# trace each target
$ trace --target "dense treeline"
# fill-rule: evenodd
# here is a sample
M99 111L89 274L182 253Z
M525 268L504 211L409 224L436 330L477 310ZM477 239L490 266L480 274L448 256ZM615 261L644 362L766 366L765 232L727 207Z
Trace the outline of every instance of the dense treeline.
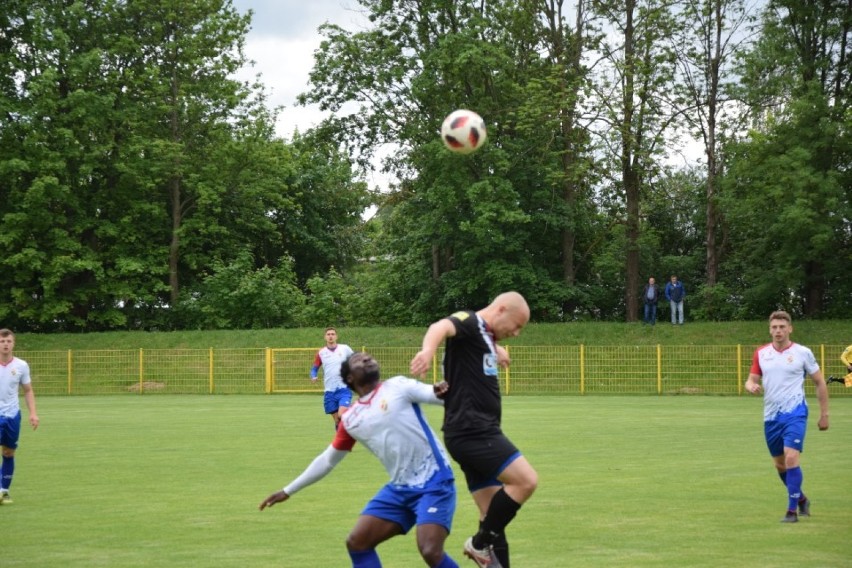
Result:
M537 321L637 319L643 282L677 273L687 286L687 311L696 319L761 319L776 306L810 318L848 317L852 302L852 113L850 101L852 7L844 0L766 0L574 0L358 0L373 26L355 33L327 24L303 101L331 111L356 102L358 113L333 116L316 129L284 141L274 136L275 111L268 108L262 84L236 82L251 14L239 14L229 0L6 0L0 18L0 193L3 197L0 322L23 331L260 328L312 325L421 325L460 306L480 306L498 291L512 287L526 293ZM464 107L477 109L489 123L489 143L466 158L445 151L434 133L447 111ZM385 142L397 148L383 165L397 182L382 195L369 191L360 172ZM703 160L678 163L678 150L692 140L703 146ZM379 210L368 222L361 215L373 203Z

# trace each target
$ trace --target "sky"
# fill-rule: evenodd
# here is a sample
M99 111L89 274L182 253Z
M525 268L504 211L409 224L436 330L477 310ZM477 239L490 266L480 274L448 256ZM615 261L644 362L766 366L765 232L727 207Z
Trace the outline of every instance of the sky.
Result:
M234 7L242 14L250 10L254 12L250 30L246 39L245 53L248 59L254 61L254 66L245 68L237 77L242 80L252 80L259 73L267 91L270 106L284 106L279 114L275 132L281 137L289 139L296 130L303 132L318 124L326 115L315 106L303 107L295 105L296 97L308 89L309 73L313 66L313 54L323 40L317 30L324 22L332 23L350 31L366 29L369 23L356 0L233 0ZM704 154L699 143L687 140L683 155L670 156L670 160L677 163L696 160ZM386 190L393 182L378 171L379 159L389 150L380 148L375 165L377 171L369 172L367 182Z
M255 62L254 67L244 69L237 77L243 80L251 80L259 73L268 93L270 106L285 106L279 116L276 132L280 136L289 138L296 129L303 132L319 123L325 115L317 107L295 107L296 96L307 90L309 73L313 65L313 54L322 39L317 30L319 26L326 22L335 24L352 31L363 29L366 21L363 15L358 12L359 6L355 0L233 0L234 7L243 14L250 10L254 12L250 31L247 37L245 52L248 59Z

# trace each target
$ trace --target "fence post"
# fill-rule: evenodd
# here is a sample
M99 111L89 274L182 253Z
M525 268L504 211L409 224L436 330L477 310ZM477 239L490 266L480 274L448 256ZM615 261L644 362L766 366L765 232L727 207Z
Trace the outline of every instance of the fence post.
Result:
M266 347L265 350L265 390L268 395L272 392L272 352L271 348Z
M72 384L73 380L72 363L72 351L70 348L67 353L67 394L72 394Z
M739 343L737 346L737 355L736 359L737 371L737 391L738 395L742 395L743 384L742 377L742 347Z
M661 345L657 344L656 354L657 356L657 389L658 395L661 394L662 390L661 362Z
M506 394L509 395L510 391L511 375L510 366L505 368L506 376ZM508 356L510 353L510 346L505 346L506 351ZM499 370L499 363L498 368Z
M580 393L581 395L585 393L585 360L584 345L580 344L579 348L580 362Z
M139 395L143 394L144 388L144 361L143 350L141 347L139 350Z
M213 348L209 348L209 394L214 394L214 353Z

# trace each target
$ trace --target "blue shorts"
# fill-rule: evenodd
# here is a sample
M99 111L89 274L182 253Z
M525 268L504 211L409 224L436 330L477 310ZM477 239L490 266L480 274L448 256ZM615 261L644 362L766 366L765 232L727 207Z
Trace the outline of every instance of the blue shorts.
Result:
M19 411L14 417L8 417L0 416L0 446L1 446L11 449L17 449L20 434L21 422L21 414Z
M435 524L445 527L449 534L456 505L456 493L454 480L450 479L422 488L412 489L395 487L390 484L385 485L366 506L361 514L375 517L398 524L402 529L402 533L406 534L414 525Z
M783 455L785 447L793 448L802 453L807 426L807 408L805 405L803 413L799 408L794 413L780 415L774 420L765 422L764 426L766 442L771 456L776 457Z
M333 414L339 410L340 406L347 407L351 406L352 394L348 388L346 388L333 391L326 391L324 394L324 401L323 399L324 409L326 414Z

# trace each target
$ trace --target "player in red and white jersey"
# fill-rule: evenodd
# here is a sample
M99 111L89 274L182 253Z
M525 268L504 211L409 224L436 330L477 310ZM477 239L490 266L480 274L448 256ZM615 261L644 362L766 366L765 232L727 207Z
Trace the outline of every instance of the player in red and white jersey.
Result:
M2 454L2 463L0 467L0 505L12 503L9 493L15 467L15 452L18 446L21 423L21 414L19 398L19 390L23 390L24 396L29 412L29 422L34 430L39 426L39 418L36 412L35 398L31 383L30 371L27 362L14 356L15 338L14 333L8 329L0 329L0 454Z
M418 549L428 566L442 568L457 568L458 564L444 551L444 543L449 533L456 502L454 479L448 454L424 416L420 404L442 404L440 398L446 391L446 382L433 386L400 376L384 381L379 381L379 365L368 353L357 353L341 366L341 374L348 385L359 395L359 399L344 413L332 443L294 480L281 490L267 497L260 505L260 510L286 500L298 491L322 479L348 454L356 442L360 442L381 461L391 479L366 506L346 541L353 568L376 568L382 566L375 548L382 542L400 534L405 534L416 524Z
M319 368L322 367L323 371L324 396L323 403L325 413L331 415L336 429L340 419L340 415L351 405L351 392L344 382L340 373L341 365L353 354L353 350L346 344L339 344L337 332L334 327L326 327L325 336L326 345L317 352L310 372L311 382L317 382Z
M788 507L782 522L797 522L799 516L810 516L810 502L801 489L803 477L800 465L800 455L803 450L804 440L807 426L808 410L804 389L804 378L808 374L814 383L820 407L819 430L827 430L829 426L828 399L828 390L820 368L811 350L790 340L793 329L790 315L782 310L771 313L769 320L772 342L755 350L749 376L745 384L746 390L753 394L764 393L764 426L766 442L776 468L782 481L788 490Z

